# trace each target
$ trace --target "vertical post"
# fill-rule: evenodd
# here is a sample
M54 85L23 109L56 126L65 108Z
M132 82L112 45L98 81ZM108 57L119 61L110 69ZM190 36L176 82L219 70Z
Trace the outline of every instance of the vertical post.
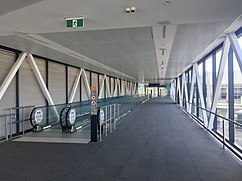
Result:
M207 99L207 95L206 82L206 65L204 60L203 63L203 78L202 76L203 80L203 95L205 103L205 108L207 108L208 107L206 99Z
M91 89L91 142L97 142L97 101L96 90L96 86L92 86Z
M10 118L10 140L12 137L12 115ZM12 114L12 108L10 108L10 114Z
M19 69L16 73L16 107L19 107L20 105L20 99L19 84L19 80L20 78L19 73ZM16 123L17 121L16 126L16 134L20 133L19 132L19 109L16 109ZM16 54L16 62L17 60L17 56L18 58L19 54ZM12 128L12 125L11 126Z
M66 83L65 81L66 86L65 84L66 88L66 96L65 94L66 98L66 103L68 103L68 65L65 65L65 79Z
M229 119L234 120L234 83L233 66L233 51L231 47L230 48L228 56L228 93L229 99L228 97L229 113ZM229 141L232 143L234 143L234 135L235 137L234 130L234 126L233 122L229 122Z
M25 110L25 106L22 110L22 132L23 136L25 132L24 125L24 120Z
M8 140L8 136L7 125L7 117L5 117L5 136L6 140Z
M46 75L45 73L46 79L46 81L45 82L47 90L49 90L49 67L48 60L46 60L45 63L45 67ZM47 118L46 123L49 124L49 112L48 108L45 109L47 110L46 113ZM46 101L46 106L49 106L49 103L47 99L45 99Z
M118 105L114 104L114 130L116 130L116 114L117 116L116 111L116 106Z
M110 133L112 133L112 105L110 105L110 110L109 108L110 114L110 122L109 120L110 128Z
M98 72L97 85L97 95L100 95L100 84L99 86L100 83L100 79L99 81L100 77Z
M223 150L225 147L225 129L224 118L222 124L223 122Z
M199 106L198 108L199 104L199 92L198 87L198 83L196 80L196 116L199 117ZM197 71L196 73L197 75L195 76L199 76Z
M107 110L107 106L105 106L105 136L107 136L107 114L108 114Z
M215 90L216 84L216 53L215 51L212 55L212 82L213 92L213 96L211 97L214 97L214 95L216 88ZM214 117L213 130L216 131L217 131L217 115ZM217 113L217 108L215 112L216 112L216 115ZM210 115L211 117L211 114Z

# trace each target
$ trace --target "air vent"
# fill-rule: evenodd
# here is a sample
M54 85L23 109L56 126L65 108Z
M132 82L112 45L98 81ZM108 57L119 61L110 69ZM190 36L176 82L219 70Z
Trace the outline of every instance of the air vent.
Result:
M166 26L162 26L162 38L166 38Z

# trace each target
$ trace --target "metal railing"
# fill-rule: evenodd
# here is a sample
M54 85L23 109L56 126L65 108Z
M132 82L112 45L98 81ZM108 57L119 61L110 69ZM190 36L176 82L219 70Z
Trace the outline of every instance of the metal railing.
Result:
M9 113L11 114L4 114L0 115L0 120L4 120L5 136L2 137L2 139L4 139L8 140L9 138L9 136L8 131L9 133L8 129L8 125L11 124L12 119L15 118L15 114L13 113ZM8 119L7 119L8 117L10 121L8 123Z
M62 109L60 115L60 124L62 128L62 131L65 132L70 133L75 131L75 130L80 128L86 125L90 124L90 103L89 105L75 106L70 106ZM71 111L75 111L75 120L74 122L70 121L70 120L69 116Z
M116 124L117 122L120 118L119 109L121 105L119 104L111 104L106 106L100 107L98 113L99 113L98 117L99 117L98 121L99 131L99 138L101 142L102 140L102 131L104 127L105 129L105 134L103 135L107 136L108 134L108 129L111 134L113 130L116 130Z
M235 147L235 145L230 142L226 141L225 128L225 121L226 121L235 125L242 128L242 124L239 123L231 119L225 117L217 113L211 111L207 109L190 102L178 97L176 98L183 102L182 103L182 104L187 103L195 108L201 109L201 110L205 111L210 114L211 117L212 113L215 117L223 119L222 120L222 135L217 134L222 137L220 138L213 133L213 132L217 133L219 132L210 129L203 124L200 123L203 127L215 136L218 140L222 142L222 146L224 150L225 146L231 150L233 152L241 159L242 159L242 156L237 153L233 148L236 148L236 150L242 152L242 150ZM190 112L179 104L177 104L191 116L197 120L202 121L201 119L193 114L192 111ZM192 107L189 109L192 110ZM232 147L232 148L230 147L231 145Z
M31 105L27 106L15 107L8 108L8 109L11 115L13 112L15 115L19 115L19 120L17 121L12 121L12 118L10 121L10 138L12 138L14 134L12 126L14 125L16 126L19 122L19 124L22 123L21 125L22 127L22 133L24 136L26 129L30 130L32 129L29 124L27 128L27 124L26 126L25 123L28 123L30 119L30 114L32 110L35 106L36 105ZM14 133L17 134L17 132Z

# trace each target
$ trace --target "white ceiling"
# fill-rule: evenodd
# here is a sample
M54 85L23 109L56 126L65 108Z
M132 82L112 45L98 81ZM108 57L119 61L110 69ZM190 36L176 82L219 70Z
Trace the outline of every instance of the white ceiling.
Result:
M198 56L238 17L242 14L242 0L170 0L171 4L167 6L163 5L163 0L67 0L9 0L7 1L0 1L0 44L25 51L35 54L89 69L142 82L149 80L155 82L160 78L167 78L174 77L178 74ZM65 27L65 17L76 16L82 16L86 16L85 27L82 29L69 29ZM137 12L133 14L128 14L124 13L125 7L136 6ZM166 38L160 38L162 34L162 26L166 26ZM166 48L165 55L161 55L161 48ZM157 25L159 21L162 25Z

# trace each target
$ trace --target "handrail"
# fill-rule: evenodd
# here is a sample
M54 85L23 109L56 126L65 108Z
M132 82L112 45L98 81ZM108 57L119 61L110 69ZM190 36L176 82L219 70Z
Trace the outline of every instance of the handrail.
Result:
M184 99L177 97L175 98L179 98L177 99L184 101L194 106L217 116L221 118L222 118L222 134L220 136L222 137L219 137L216 135L217 131L211 130L204 125L200 123L202 126L216 138L220 141L221 141L223 149L225 148L225 146L237 156L242 160L242 158L241 149L237 147L237 146L233 144L228 141L226 143L225 132L225 120L234 124L238 126L242 127L242 124L238 123L231 119L227 118L223 116L213 112L207 109L201 107L189 102ZM187 112L188 112L188 114L197 120L199 119L194 114L189 112L185 109L179 104L178 104L179 106ZM237 152L239 151L240 153Z
M29 108L35 107L35 105L31 105L27 106L14 107L6 108L9 109L16 110L20 109Z
M3 118L13 116L15 117L15 114L13 113L9 113L11 114L4 114L0 115L0 118Z
M15 114L14 113L10 113L8 114L4 114L0 115L0 119L3 118L4 118L5 126L5 139L8 140L8 135L9 137L8 132L8 130L7 125L8 125L7 121L7 117L10 117L10 122L11 124L12 117L13 115L15 118ZM10 138L11 136L11 125L10 126Z
M242 127L242 124L239 123L234 121L234 120L227 118L219 114L213 112L209 110L196 105L197 104L189 103L191 102L184 100L186 99L179 98L179 99L184 101L190 104L199 108L208 112L212 114L214 114L214 115L226 120L235 124Z

